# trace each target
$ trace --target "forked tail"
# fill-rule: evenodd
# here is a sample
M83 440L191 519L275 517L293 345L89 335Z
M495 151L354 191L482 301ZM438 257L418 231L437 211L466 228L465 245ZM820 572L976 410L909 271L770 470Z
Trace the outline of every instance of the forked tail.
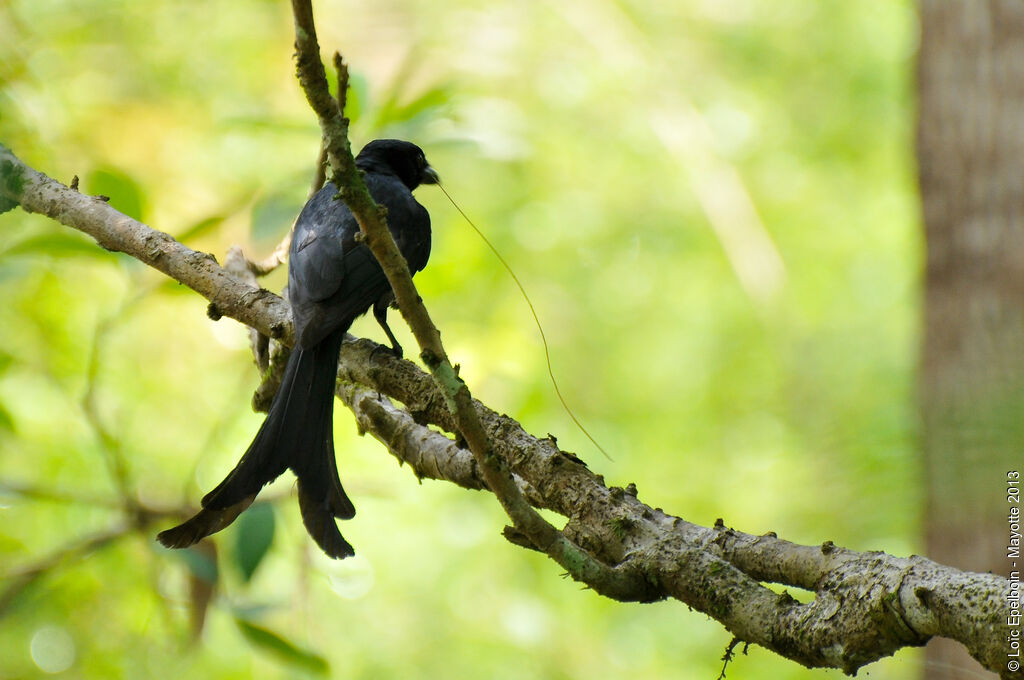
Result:
M183 524L159 534L157 539L168 548L186 547L230 524L253 500L262 488L290 467L297 477L300 511L308 532L326 554L334 558L341 558L355 554L354 550L338 530L335 519L351 519L356 511L339 480L333 446L333 408L337 358L345 331L342 327L310 349L295 348L288 361L280 387L272 402L268 415L252 443L237 465L222 482L202 499L202 510Z

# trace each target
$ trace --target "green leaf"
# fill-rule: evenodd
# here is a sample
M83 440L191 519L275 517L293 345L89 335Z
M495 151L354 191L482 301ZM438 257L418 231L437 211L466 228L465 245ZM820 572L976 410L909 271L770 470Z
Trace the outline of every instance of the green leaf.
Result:
M226 219L226 215L216 215L201 220L192 225L176 236L176 238L179 242L186 243L190 240L204 235L218 228Z
M275 604L264 602L250 602L240 603L236 602L231 604L231 611L235 617L243 620L250 621L256 620L281 609L281 603Z
M3 403L0 403L0 431L14 432L14 423L13 418L3 405Z
M245 582L249 581L272 545L275 531L275 516L272 506L268 503L260 503L252 506L238 518L238 528L235 534L236 540L235 559Z
M378 122L382 125L409 121L422 114L430 112L446 105L450 99L448 91L442 88L435 88L422 93L413 100L401 103L392 102L390 107L386 110Z
M349 89L346 98L346 109L345 114L353 123L359 119L360 115L369 105L369 82L361 73L353 73L350 69L349 84Z
M194 576L210 583L216 583L219 575L219 569L215 558L201 552L194 547L185 550L175 551L171 553L183 560L190 571Z
M329 665L324 657L309 651L300 649L276 633L237 617L235 621L241 633L250 644L272 654L284 662L292 666L300 667L319 675L326 675L329 670Z
M14 362L15 359L13 355L7 352L0 348L0 375L7 371Z
M139 185L130 177L121 171L111 168L98 168L89 175L83 185L90 194L107 196L112 207L125 214L138 220L142 220L144 209L143 193Z

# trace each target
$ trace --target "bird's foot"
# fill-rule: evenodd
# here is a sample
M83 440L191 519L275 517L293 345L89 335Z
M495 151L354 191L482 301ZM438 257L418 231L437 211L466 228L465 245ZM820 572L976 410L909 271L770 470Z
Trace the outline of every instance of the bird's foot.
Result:
M372 361L378 352L385 354L389 354L399 359L404 358L404 352L402 347L398 343L394 343L390 348L383 345L377 345L371 350L370 359Z

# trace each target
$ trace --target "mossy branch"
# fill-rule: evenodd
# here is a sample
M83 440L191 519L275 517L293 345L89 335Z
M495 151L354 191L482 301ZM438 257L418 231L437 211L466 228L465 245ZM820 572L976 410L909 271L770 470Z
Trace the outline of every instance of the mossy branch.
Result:
M739 640L763 646L805 666L838 668L850 673L905 646L919 646L934 635L958 640L987 668L1010 678L1005 669L1009 581L996 575L964 572L918 557L900 558L876 552L860 553L832 545L800 546L770 535L754 536L724 527L700 527L640 502L634 486L610 488L575 456L560 450L550 438L533 438L518 423L487 408L460 387L453 396L459 410L475 416L490 454L480 457L426 426L432 423L451 433L463 429L441 396L435 379L411 363L379 354L371 361L374 342L345 342L340 357L341 392L364 430L380 439L421 478L444 479L471 489L496 488L534 508L547 508L569 519L566 528L541 547L599 593L627 602L673 598L716 619ZM213 256L191 250L169 236L120 213L103 200L84 195L32 169L0 145L0 198L89 234L105 249L121 251L155 268L206 297L218 312L291 344L290 308L276 295L245 283L219 266ZM814 598L805 604L765 587L764 582L813 591ZM504 472L496 482L486 464L503 460ZM406 406L400 410L377 392Z
M368 245L381 265L394 292L397 303L421 350L420 356L429 369L455 420L456 426L478 462L488 485L498 498L517 529L524 533L537 548L550 556L578 580L584 581L600 592L623 594L623 582L638 578L637 574L622 574L631 569L629 565L607 566L574 545L526 502L512 478L505 461L495 453L474 408L468 387L458 378L442 344L440 336L415 288L410 271L387 227L384 214L372 199L355 165L347 135L348 123L337 101L330 96L326 75L320 56L310 0L293 0L298 80L319 120L330 167L342 198L355 217ZM336 54L335 63L343 67L343 60Z

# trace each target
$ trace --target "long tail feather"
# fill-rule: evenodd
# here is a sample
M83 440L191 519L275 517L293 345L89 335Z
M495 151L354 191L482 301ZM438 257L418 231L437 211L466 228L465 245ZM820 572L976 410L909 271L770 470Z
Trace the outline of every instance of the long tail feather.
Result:
M344 334L344 329L334 332L310 349L295 348L290 357L279 389L273 401L267 417L253 441L236 466L222 482L202 499L202 510L183 524L161 533L158 538L165 546L175 548L186 547L228 526L253 500L263 487L291 467L299 480L299 501L304 522L310 534L329 556L339 558L354 554L352 547L341 536L333 519L351 519L356 511L339 480L333 445L333 398L338 354Z
M177 526L159 533L157 537L158 541L167 548L186 548L196 543L203 538L219 531L232 523L252 503L257 495L253 494L247 497L240 502L222 510L215 510L203 509L187 521Z
M298 492L300 512L305 526L309 534L323 551L331 558L340 559L355 555L354 548L344 539L337 527L334 512L327 498L320 499L308 493L301 478L298 483Z

